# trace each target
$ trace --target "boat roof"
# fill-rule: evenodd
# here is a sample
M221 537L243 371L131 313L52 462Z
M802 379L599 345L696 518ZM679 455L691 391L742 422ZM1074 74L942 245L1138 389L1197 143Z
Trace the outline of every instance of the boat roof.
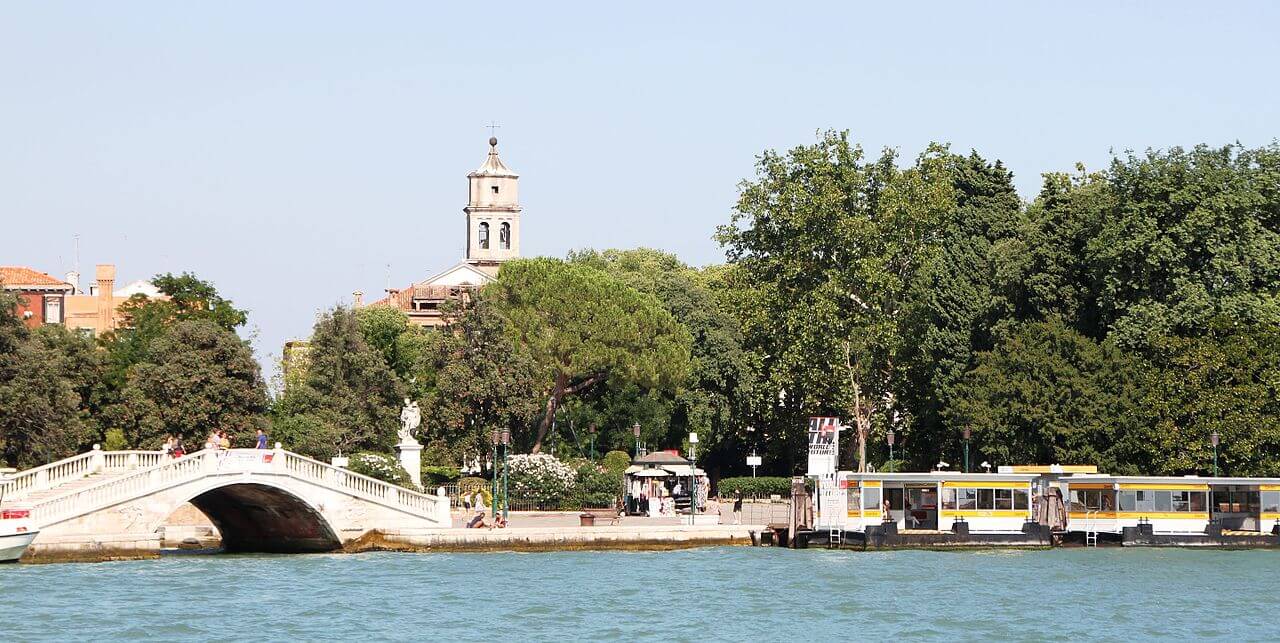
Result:
M861 473L849 471L843 471L838 473L841 479L858 480L877 480L893 482L929 482L952 481L972 482L1015 481L1030 481L1036 479L1040 475L1031 473L992 473L978 472L968 473L948 471L913 472L889 472Z
M1190 476L1140 476L1093 474L1079 474L1061 477L1061 480L1069 484L1076 483L1165 484L1222 485L1280 485L1280 478L1268 477L1212 477Z

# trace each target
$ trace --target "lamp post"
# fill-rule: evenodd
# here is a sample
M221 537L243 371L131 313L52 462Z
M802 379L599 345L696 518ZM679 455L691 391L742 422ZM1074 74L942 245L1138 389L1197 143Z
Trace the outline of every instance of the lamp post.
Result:
M594 448L596 432L597 432L597 427L594 423L589 426L590 441L591 445L590 450L590 458L594 463L595 457L595 448Z
M969 449L971 436L971 428L967 426L963 429L964 449L964 472L968 473L970 469Z
M1218 477L1218 448L1220 441L1220 436L1218 432L1215 431L1211 434L1210 439L1213 449L1213 476Z
M698 442L698 436L696 432L690 432L689 437L690 448L689 451L691 467L691 476L692 480L691 485L690 510L690 525L695 525L696 521L698 496L698 484L696 470L696 446Z
M635 457L639 458L640 444L640 437L641 427L638 422L632 426L632 430L635 441Z
M498 484L497 459L497 450L500 439L500 432L496 429L491 431L490 437L492 448L492 457L491 461L494 466L491 474L492 478L491 483L491 504L492 518L496 520L497 512Z
M510 429L503 429L501 433L502 453L502 472L503 512L504 524L508 518L509 510L508 480L507 461L507 456L509 449L511 434Z
M891 429L887 432L886 436L889 449L889 461L894 462L893 452L895 441L896 436L894 431ZM897 468L896 463L894 463L895 473Z

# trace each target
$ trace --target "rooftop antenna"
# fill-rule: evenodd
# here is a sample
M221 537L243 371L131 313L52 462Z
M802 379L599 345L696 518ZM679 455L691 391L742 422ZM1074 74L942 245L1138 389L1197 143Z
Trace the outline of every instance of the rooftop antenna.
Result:
M391 289L391 263L386 263L386 278L385 291L389 292Z
M75 272L79 273L80 269L80 234L76 233L74 236L74 246L75 250L73 268Z

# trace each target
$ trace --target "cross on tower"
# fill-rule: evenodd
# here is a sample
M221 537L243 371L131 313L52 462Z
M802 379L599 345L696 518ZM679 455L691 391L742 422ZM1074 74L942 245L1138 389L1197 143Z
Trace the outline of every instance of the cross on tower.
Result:
M501 127L501 126L495 123L497 122L491 120L490 124L486 126L491 130L491 137L497 135L495 130Z

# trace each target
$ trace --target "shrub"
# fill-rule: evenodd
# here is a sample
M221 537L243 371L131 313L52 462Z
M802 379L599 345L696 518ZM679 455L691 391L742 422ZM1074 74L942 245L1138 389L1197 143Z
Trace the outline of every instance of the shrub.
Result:
M421 470L421 478L424 486L436 486L443 485L455 482L461 478L461 473L457 466L453 466L422 465Z
M790 496L791 481L789 477L733 477L719 480L718 491L721 498L741 492L746 495L767 495L776 494L784 496Z
M604 455L602 465L605 470L619 474L623 474L627 468L631 465L632 459L628 453L621 451L611 451Z
M366 452L356 454L350 457L349 470L367 476L406 488L415 488L408 474L400 464L396 457L390 455Z
M513 455L507 459L508 473L508 482L512 497L527 502L532 502L539 506L558 506L567 499L572 499L576 480L576 471L553 456L546 454Z
M901 460L895 459L893 460L886 460L878 469L879 472L901 472L907 464Z
M576 501L577 506L565 507L569 509L613 507L623 486L623 476L621 472L616 473L605 468L589 462L583 462L576 468L576 479L573 496Z
M116 428L106 430L102 446L103 450L110 451L116 451L128 449L128 444L122 429Z

